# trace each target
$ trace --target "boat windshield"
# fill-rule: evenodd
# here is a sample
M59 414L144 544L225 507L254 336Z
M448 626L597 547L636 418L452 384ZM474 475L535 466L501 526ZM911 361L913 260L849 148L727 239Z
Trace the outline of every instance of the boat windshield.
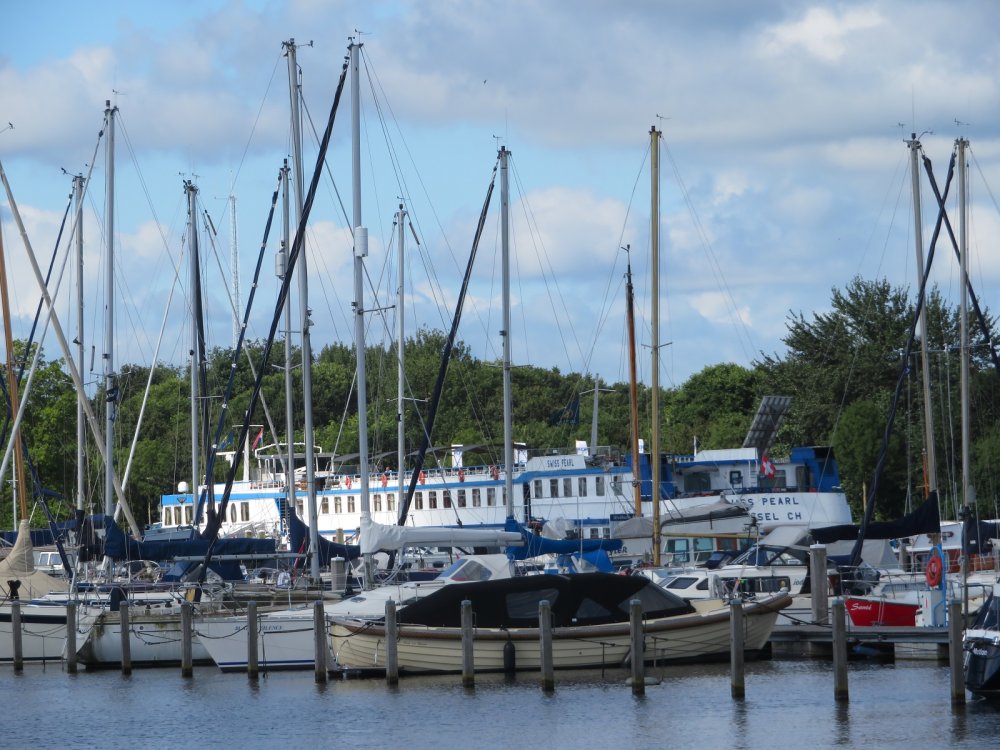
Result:
M489 580L492 576L492 571L487 567L474 560L468 558L464 558L456 561L446 568L436 577L440 579L449 579L456 582L483 581Z
M751 548L741 555L732 560L731 565L765 566L770 565L808 565L808 551L790 547L780 546L759 545Z

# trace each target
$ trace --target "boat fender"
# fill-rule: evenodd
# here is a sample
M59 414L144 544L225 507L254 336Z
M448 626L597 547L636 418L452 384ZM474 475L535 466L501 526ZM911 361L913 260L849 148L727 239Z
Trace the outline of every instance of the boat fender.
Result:
M347 489L350 489L352 485L352 478L349 476L345 478L345 485Z
M516 650L515 645L508 634L508 638L503 648L503 669L505 674L512 674L516 672Z
M928 558L925 568L925 576L928 584L932 589L941 585L942 577L943 565L939 550L935 549L931 550L930 556Z

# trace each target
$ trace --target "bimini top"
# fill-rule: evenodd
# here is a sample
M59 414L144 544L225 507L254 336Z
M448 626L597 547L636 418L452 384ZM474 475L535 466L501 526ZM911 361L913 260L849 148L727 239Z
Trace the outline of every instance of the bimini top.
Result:
M518 628L538 626L540 601L546 600L551 604L552 627L569 627L628 622L630 615L630 601L636 598L640 601L644 618L659 618L692 613L696 610L686 601L660 587L646 578L602 573L582 573L570 575L534 575L445 587L401 609L397 615L400 623L438 627L461 627L461 601L471 601L476 628Z

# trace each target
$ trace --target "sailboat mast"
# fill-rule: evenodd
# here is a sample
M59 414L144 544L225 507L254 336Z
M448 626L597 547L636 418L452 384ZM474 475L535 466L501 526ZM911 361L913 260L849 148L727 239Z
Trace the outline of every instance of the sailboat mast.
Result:
M651 409L652 417L651 448L653 537L652 541L653 565L659 567L661 554L660 523L660 487L661 477L659 399L659 190L659 134L654 125L650 131L651 167L651 277L652 281L651 296L651 354L652 358L651 377Z
M77 351L77 367L81 373L85 366L83 284L83 195L84 179L82 175L76 175L73 180L76 209L76 248L77 282L76 286L77 306L77 331L76 335ZM84 509L84 463L85 453L84 449L86 438L85 417L80 400L77 398L77 457L76 510L82 513Z
M110 100L106 100L105 116L107 125L106 164L106 218L105 223L107 255L106 262L105 325L104 379L106 412L105 431L105 514L111 517L114 513L114 470L113 449L114 427L116 417L117 389L115 384L114 363L114 187L115 114L118 107L111 107Z
M190 253L190 307L191 311L190 390L191 466L192 492L194 497L199 497L200 475L199 435L200 421L199 362L199 328L197 318L198 306L196 296L199 291L198 275L199 271L199 256L196 201L197 189L191 181L185 181L184 186L188 203L188 241Z
M928 329L926 307L924 303L919 311L918 318L919 332L921 344L921 374L923 386L924 418L925 435L924 442L924 497L938 489L937 483L933 412L930 394L930 377ZM909 142L912 191L914 210L914 233L916 252L916 266L918 283L922 283L924 272L924 253L922 237L922 225L918 155L921 145L914 132Z
M398 490L398 507L402 508L405 496L404 466L405 458L405 429L404 408L405 356L404 296L405 292L405 260L404 256L405 246L404 229L406 214L403 204L400 204L397 216L398 247L397 258L398 267L397 278L398 285L397 294L397 468Z
M4 247L0 237L0 299L2 306L6 352L6 373L10 403L10 412L13 420L19 409L18 387L14 364L14 352ZM14 446L14 472L16 495L15 523L19 512L20 520L28 519L28 510L23 455L19 425L15 420L11 436Z
M310 573L316 582L320 577L319 553L318 513L315 479L315 466L311 377L310 312L308 306L308 274L307 253L303 241L303 250L298 260L299 300L301 339L304 444L307 498L310 534L310 546L312 550ZM294 39L287 41L289 81L292 119L293 162L295 173L295 193L297 226L301 224L304 203L303 174L301 159L301 109L299 99L299 86Z
M292 513L295 506L294 457L294 406L292 372L291 307L289 295L284 303L284 322L285 330L284 341L286 428L286 452L285 465L286 513ZM289 198L289 167L286 159L281 170L282 208L282 243L277 264L278 275L283 281L287 272L287 261L291 244Z
M362 226L361 197L359 57L361 45L352 39L350 45L352 158L353 231L354 243L354 301L357 373L358 426L361 509L361 519L371 519L369 488L369 468L366 377L366 355L363 289L364 273L364 260L368 252L368 230ZM363 568L365 590L374 586L373 558L371 553L366 553Z
M233 313L232 345L234 349L238 346L241 327L239 312L242 308L240 297L240 278L236 197L232 192L229 197L230 205L230 238L231 248L230 269L232 282L233 300Z
M503 338L503 414L505 479L504 488L504 499L507 517L513 519L513 475L514 469L512 423L510 312L510 269L509 246L509 172L508 167L509 153L505 147L500 148L501 204L502 273L503 327L501 334ZM525 523L530 519L524 518Z
M628 253L627 258L626 311L629 345L630 401L630 412L633 489L635 513L636 517L642 517L639 442L638 403L637 394L637 373L634 314L634 294L630 258ZM629 253L628 246L625 251Z
M959 138L956 143L958 150L959 216L959 242L961 274L960 311L960 333L961 367L960 387L961 401L962 502L966 512L971 511L973 502L970 480L970 414L969 391L970 349L968 319L968 290L967 183L968 179L966 159L966 149L969 142L964 138Z

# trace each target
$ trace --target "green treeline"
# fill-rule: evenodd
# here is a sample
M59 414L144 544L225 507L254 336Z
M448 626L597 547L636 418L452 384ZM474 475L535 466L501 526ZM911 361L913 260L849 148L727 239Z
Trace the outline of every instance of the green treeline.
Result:
M793 445L834 445L844 488L859 519L864 488L871 483L896 383L902 375L902 389L878 497L877 517L894 518L923 497L923 393L919 356L913 355L904 371L902 355L915 305L909 291L884 282L856 279L842 289L833 289L829 312L788 315L785 354L763 354L750 368L728 363L707 366L678 388L661 393L661 432L664 452L688 454L696 439L699 448L740 447L762 395L791 395L794 400L771 455L782 456ZM126 495L140 524L157 520L158 497L190 479L190 386L186 368L157 367L126 484ZM33 465L58 517L67 517L75 505L77 467L76 396L61 361L42 357L25 411L24 435ZM477 361L461 342L454 349L431 441L432 446L475 445L466 463L494 463L502 461L502 371L498 362ZM519 366L512 371L514 439L537 451L571 447L577 439L590 440L593 375ZM953 517L961 497L959 314L933 290L928 301L930 371L939 485L945 504L943 515ZM979 321L972 319L971 395L972 477L982 517L997 517L1000 386ZM340 455L358 452L354 347L335 343L319 351L312 368L315 445ZM383 466L396 466L396 348L370 347L367 353L370 454ZM406 451L418 449L445 341L441 331L421 330L406 343ZM150 371L130 364L119 371L115 450L117 474L124 473ZM629 385L601 383L598 444L624 455L629 449ZM274 346L269 363L260 363L263 341L246 347L256 371L265 370L262 393L279 439L265 426L265 444L283 438L285 419L283 347ZM215 348L206 361L211 433L215 430L233 351ZM234 394L221 435L237 431L250 398L253 377L245 355L239 362ZM103 511L103 468L88 429L84 496L88 512ZM640 435L650 436L649 390L639 385ZM12 512L9 471L0 501L0 525L10 528ZM296 439L301 441L301 368L294 369ZM102 386L91 404L103 430L105 394ZM254 425L268 425L260 406L251 419ZM44 523L39 509L32 503L32 524ZM215 479L223 480L227 464L219 461ZM14 346L16 358L25 356L23 343Z

